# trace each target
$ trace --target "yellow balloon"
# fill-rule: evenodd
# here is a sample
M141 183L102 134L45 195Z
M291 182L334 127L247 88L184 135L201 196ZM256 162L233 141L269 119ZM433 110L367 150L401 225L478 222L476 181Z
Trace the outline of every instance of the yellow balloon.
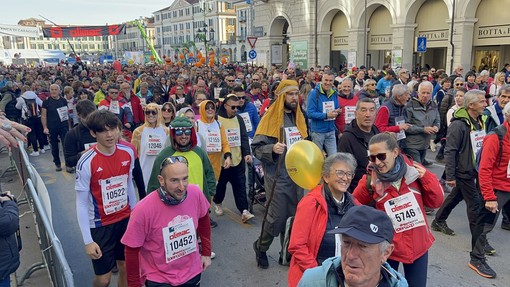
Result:
M291 179L299 186L309 190L315 187L321 179L322 167L324 160L323 154L316 144L307 140L302 140L295 143L288 149L285 160L286 169Z

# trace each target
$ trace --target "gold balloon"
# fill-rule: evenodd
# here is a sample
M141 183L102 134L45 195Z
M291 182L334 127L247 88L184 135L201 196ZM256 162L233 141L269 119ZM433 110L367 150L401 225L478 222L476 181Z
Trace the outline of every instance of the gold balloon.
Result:
M321 179L322 167L324 160L323 154L316 144L307 140L302 140L295 143L288 149L285 160L286 169L291 179L299 186L309 190L315 187Z

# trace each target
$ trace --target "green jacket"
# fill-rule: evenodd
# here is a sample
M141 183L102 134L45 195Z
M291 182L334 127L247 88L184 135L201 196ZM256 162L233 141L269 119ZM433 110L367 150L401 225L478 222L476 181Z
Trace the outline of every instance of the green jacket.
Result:
M155 160L147 188L147 193L150 193L160 187L158 176L160 173L160 167L165 158L172 156L184 156L188 160L189 174L189 183L199 185L209 202L216 191L216 180L214 174L214 172L206 152L197 146L193 147L190 151L183 152L175 150L173 146L168 146L161 151Z

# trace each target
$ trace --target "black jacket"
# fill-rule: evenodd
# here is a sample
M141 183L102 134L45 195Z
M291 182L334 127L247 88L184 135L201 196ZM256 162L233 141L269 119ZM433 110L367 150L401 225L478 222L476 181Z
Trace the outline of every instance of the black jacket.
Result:
M80 123L66 134L64 142L64 156L67 167L75 167L78 161L81 156L81 152L85 150L85 144L94 143L97 141L90 133L89 129Z
M368 134L360 129L355 118L346 128L343 135L340 138L338 146L338 151L341 152L351 153L357 161L357 166L355 172L355 176L351 183L349 187L349 192L353 192L362 176L366 173L366 169L368 165L368 158L367 153L368 149L368 145L370 138L380 132L378 128L374 125L373 125L370 133Z
M17 203L13 201L6 201L0 205L0 281L3 280L15 271L16 271L20 264L20 259L16 236L15 234L19 226L19 215Z

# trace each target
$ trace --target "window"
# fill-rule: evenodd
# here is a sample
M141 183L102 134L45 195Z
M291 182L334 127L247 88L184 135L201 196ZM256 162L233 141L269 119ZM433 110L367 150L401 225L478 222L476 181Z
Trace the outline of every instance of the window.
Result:
M235 25L236 19L232 18L228 18L227 21L227 25Z
M226 2L227 6L227 9L231 10L232 8L233 10L233 4L229 2Z
M173 11L173 12L172 14L175 19L177 16L177 11Z
M160 19L160 15L156 15L156 21L159 21Z
M191 26L189 22L187 23L186 24L186 29L190 29Z
M36 49L36 44L32 44L30 45L31 49Z
M179 27L181 31L184 30L184 25L185 24L181 23L180 22Z
M40 48L41 50L44 49L44 44L39 44L37 45L39 50Z
M183 17L183 10L181 10L183 9L179 10L179 16L182 17Z
M186 8L186 14L187 16L190 15L190 9L188 8Z

